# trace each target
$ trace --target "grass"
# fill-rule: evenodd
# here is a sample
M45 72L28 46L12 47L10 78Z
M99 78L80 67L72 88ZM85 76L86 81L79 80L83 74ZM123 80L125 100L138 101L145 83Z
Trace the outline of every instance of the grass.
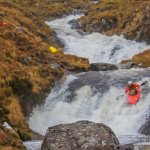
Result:
M25 118L32 112L33 107L44 102L45 97L50 91L56 80L60 79L62 75L63 76L65 68L70 71L83 70L87 70L89 66L88 60L69 55L64 55L62 51L60 51L56 54L51 54L49 51L49 46L52 45L57 48L62 49L60 42L56 37L56 33L45 24L44 21L47 17L51 19L60 17L64 14L69 14L74 8L83 7L87 7L87 0L80 1L80 4L77 4L75 0L72 5L62 2L52 2L50 3L42 0L38 0L34 1L29 0L23 1L25 0L0 0L0 14L1 20L4 20L8 22L8 26L5 27L0 25L0 92L0 130L3 130L1 125L3 121L7 121L11 125L18 135L21 140L28 140L32 138L32 135L27 122ZM55 69L51 68L51 64L58 63L61 68ZM3 141L6 142L5 147L13 144L6 139ZM11 142L15 140L19 142L16 137L12 137ZM20 150L24 149L22 146ZM1 142L0 146L3 146ZM66 4L68 6L66 9ZM0 135L1 138L1 132Z
M146 8L150 5L150 1L148 0L131 0L131 2L127 0L103 0L98 3L99 4L94 5L94 4L90 6L89 10L86 14L86 15L81 18L80 21L83 27L84 28L88 30L90 28L88 28L93 20L96 20L97 22L97 26L99 26L100 21L101 23L101 18L103 18L104 17L109 19L108 17L112 16L116 18L117 22L117 24L115 28L113 27L108 30L104 31L99 31L107 35L112 35L117 34L119 35L124 34L124 36L130 39L132 39L136 38L138 30L137 27L140 26L146 28L148 28L148 26L145 26L142 24L141 19L145 14L146 16Z

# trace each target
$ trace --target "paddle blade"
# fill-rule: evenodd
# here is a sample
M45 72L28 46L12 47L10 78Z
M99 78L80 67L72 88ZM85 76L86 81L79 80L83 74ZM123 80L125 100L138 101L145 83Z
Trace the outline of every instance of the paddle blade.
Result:
M142 83L141 84L140 86L146 85L148 82L149 81L146 81Z
M125 95L121 95L116 98L118 100Z

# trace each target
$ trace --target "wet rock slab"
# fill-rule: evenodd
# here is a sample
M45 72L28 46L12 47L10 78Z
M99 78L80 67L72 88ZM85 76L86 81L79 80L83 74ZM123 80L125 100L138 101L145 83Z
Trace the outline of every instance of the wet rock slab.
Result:
M113 70L117 70L118 68L116 65L107 63L94 63L90 64L90 70L93 71L102 71Z

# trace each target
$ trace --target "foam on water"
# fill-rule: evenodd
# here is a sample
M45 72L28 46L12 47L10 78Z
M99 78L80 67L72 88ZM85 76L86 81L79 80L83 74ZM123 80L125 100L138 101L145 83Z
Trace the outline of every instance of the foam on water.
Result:
M27 141L23 143L26 147L27 149L28 150L41 150L42 141Z

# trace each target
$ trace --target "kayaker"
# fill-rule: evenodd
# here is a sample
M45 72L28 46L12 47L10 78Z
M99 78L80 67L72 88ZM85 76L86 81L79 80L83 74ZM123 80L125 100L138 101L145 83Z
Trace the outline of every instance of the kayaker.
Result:
M129 93L129 95L136 95L138 92L137 88L139 88L141 86L137 83L133 83L132 81L128 81L128 85L126 86L125 93Z

